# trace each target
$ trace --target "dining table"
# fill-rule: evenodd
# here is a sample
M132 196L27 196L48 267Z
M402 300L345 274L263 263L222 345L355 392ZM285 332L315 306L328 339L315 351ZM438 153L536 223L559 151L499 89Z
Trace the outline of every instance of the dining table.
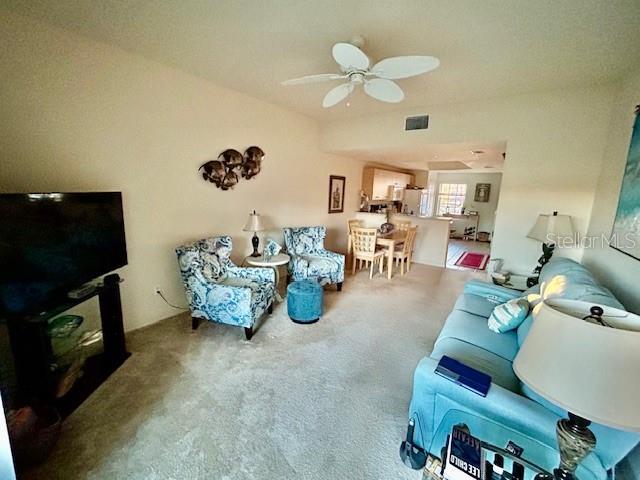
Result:
M376 238L376 244L387 249L387 273L388 279L392 279L393 259L393 254L396 246L401 245L405 242L407 235L407 230L395 230L386 234L379 234Z

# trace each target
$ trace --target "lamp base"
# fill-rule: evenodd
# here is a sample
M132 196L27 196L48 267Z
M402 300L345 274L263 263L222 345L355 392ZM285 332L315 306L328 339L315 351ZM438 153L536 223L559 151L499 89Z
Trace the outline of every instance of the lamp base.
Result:
M560 467L554 470L554 475L557 480L575 480L575 471L579 463L595 448L596 442L594 434L588 427L591 422L574 414L568 413L569 418L558 421L556 431L560 455Z
M548 263L552 256L555 248L555 244L551 243L543 243L542 246L543 253L539 258L536 266L533 271L533 275L527 279L527 286L531 287L535 286L538 282L538 277L543 267Z
M250 257L258 257L261 255L258 251L259 241L259 239L256 233L254 232L252 239L253 252Z

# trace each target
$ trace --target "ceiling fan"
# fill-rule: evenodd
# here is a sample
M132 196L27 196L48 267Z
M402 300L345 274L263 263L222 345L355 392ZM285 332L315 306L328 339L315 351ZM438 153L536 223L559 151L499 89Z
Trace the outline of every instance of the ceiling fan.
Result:
M438 58L430 56L402 56L386 58L371 66L368 56L358 47L364 43L361 37L356 39L351 43L336 43L332 49L333 58L338 64L342 73L331 73L306 76L281 82L285 85L298 85L346 79L348 81L331 89L325 96L322 103L324 108L329 108L339 103L349 96L357 85L363 85L366 94L380 101L391 103L398 103L404 99L404 92L393 80L406 78L426 73L433 70L439 66L440 62Z

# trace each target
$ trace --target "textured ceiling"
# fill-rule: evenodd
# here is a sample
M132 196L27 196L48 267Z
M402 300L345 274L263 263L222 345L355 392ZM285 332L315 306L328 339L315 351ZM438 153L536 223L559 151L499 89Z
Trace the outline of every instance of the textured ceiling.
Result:
M289 1L141 0L3 0L3 6L17 13L31 16L209 79L216 83L322 120L477 99L615 80L637 65L640 46L640 0L386 0L293 0ZM413 54L435 55L441 59L441 67L432 73L398 82L407 94L401 105L384 104L370 99L360 92L353 96L350 107L342 105L326 110L321 107L322 97L335 83L290 87L279 85L282 80L303 75L338 71L330 55L332 45L339 41L347 41L355 35L363 35L367 41L364 49L374 61L389 56Z

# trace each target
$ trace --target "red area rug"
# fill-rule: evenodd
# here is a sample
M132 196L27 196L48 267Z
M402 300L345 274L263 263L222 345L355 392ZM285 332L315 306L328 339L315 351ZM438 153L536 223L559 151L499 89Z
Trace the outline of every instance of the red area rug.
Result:
M465 251L457 260L455 263L456 266L464 267L473 269L484 270L488 262L489 258L489 254L469 252Z

